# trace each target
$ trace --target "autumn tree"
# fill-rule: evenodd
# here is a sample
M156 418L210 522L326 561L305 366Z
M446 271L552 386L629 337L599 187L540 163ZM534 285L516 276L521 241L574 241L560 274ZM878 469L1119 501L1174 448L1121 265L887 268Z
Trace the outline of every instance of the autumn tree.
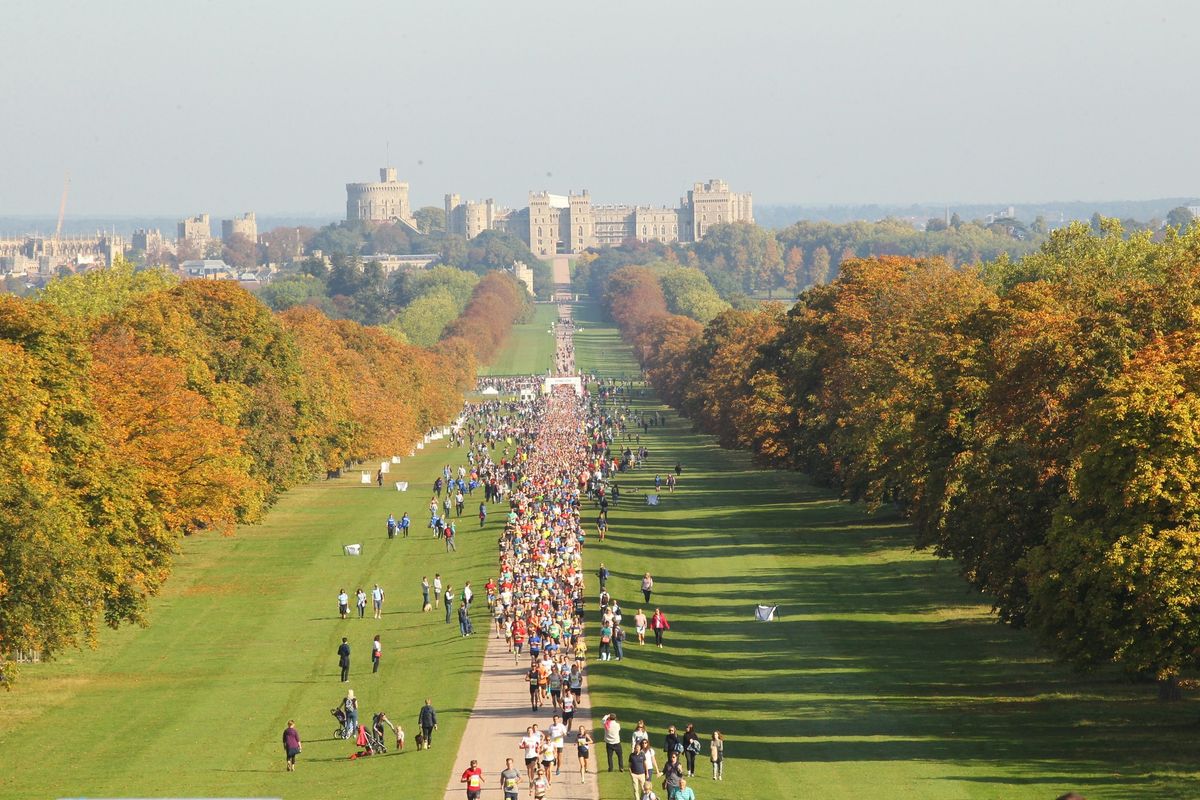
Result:
M1156 338L1138 352L1088 408L1075 437L1067 490L1056 509L1046 541L1029 558L1033 596L1029 618L1064 658L1082 667L1113 662L1134 673L1150 673L1165 683L1164 696L1174 697L1173 684L1183 670L1196 666L1200 646L1200 534L1200 364L1200 337L1195 330Z
M224 240L222 244L222 260L238 269L251 269L258 264L258 245L254 240L242 233L234 233Z
M819 246L814 250L808 272L808 286L819 286L827 283L830 276L831 263L829 251L823 246Z

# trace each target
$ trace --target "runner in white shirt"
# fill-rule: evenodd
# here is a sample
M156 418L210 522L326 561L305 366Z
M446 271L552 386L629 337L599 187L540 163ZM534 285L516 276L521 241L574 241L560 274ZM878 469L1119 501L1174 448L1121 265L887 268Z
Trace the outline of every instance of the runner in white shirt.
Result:
M559 716L555 715L552 723L548 730L548 735L552 743L555 750L555 775L560 775L563 750L568 727L561 722Z
M531 783L536 775L539 748L541 741L541 737L534 732L534 727L527 727L526 734L520 741L519 749L522 750L526 767Z

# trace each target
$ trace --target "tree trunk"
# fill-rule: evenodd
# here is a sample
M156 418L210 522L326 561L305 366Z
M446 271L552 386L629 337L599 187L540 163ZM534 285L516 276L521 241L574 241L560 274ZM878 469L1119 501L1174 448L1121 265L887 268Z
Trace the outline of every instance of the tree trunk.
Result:
M1179 682L1178 676L1173 675L1163 679L1159 679L1158 684L1160 701L1169 702L1180 701L1182 698L1182 691Z

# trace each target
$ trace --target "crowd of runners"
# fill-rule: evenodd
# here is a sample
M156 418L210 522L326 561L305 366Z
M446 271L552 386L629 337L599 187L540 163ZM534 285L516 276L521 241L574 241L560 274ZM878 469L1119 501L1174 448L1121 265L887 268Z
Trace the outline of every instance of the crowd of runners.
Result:
M610 508L621 500L621 481L649 457L639 433L663 422L659 413L638 413L631 404L632 383L598 380L592 393L577 394L574 386L557 386L547 395L524 392L542 383L539 377L481 380L519 398L467 404L451 436L449 445L465 447L465 464L445 464L430 485L428 529L453 554L462 514L478 512L479 528L486 526L489 504L504 503L508 508L498 543L497 572L484 585L488 631L503 642L528 690L530 722L497 776L505 800L516 800L523 790L534 800L549 798L566 771L583 783L598 766L591 726L575 725L576 713L585 702L585 675L591 652L584 630L585 612L594 601L596 656L603 661L621 661L633 640L645 646L648 632L660 648L671 625L662 609L652 606L654 579L648 571L637 581L645 605L630 616L609 592L609 571L602 562L594 572L594 585L585 576L582 553L590 523L603 541ZM628 765L636 800L657 800L656 784L665 790L664 800L693 800L695 793L686 783L705 744L691 726L666 731L660 757L642 721L630 732ZM461 637L473 636L480 611L470 580L457 589L437 573L421 580L423 610L444 609L446 624L457 618ZM344 739L355 734L382 743L385 725L395 733L397 747L403 747L404 730L379 713L360 726L357 699L350 690L336 710ZM560 375L574 373L573 325L567 307L560 306L554 365ZM377 584L371 592L338 590L339 616L364 618L368 596L379 619L384 593ZM609 771L626 769L620 721L611 713L603 718L602 733ZM459 776L470 800L478 798L488 780L477 758ZM418 720L417 749L431 747L437 714L427 699ZM723 737L715 731L707 743L714 781L723 779ZM654 489L627 489L629 494L671 491L682 469L678 463L672 472L654 477ZM387 520L388 538L407 537L414 521L407 515ZM299 750L299 736L290 725L283 738L290 771ZM347 679L350 650L344 638L339 653L342 681ZM377 636L372 644L373 670L377 670L382 647Z

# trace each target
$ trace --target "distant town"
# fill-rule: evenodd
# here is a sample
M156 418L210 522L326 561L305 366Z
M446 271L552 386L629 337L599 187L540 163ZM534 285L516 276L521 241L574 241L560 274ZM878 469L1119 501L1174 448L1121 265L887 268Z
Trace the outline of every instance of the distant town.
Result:
M558 194L545 191L530 192L528 206L516 210L497 205L493 200L465 201L457 194L445 194L441 229L447 234L471 240L490 230L516 235L540 258L633 242L685 243L699 241L711 226L731 222L753 223L753 199L749 192L735 192L721 179L694 183L675 208L593 202L588 190ZM53 235L31 234L0 239L0 276L40 282L61 274L111 266L117 258L134 258L145 264L175 266L186 278L235 279L248 284L266 282L275 271L307 255L296 236L294 248L271 249L266 234L260 232L255 212L220 220L218 238L208 212L178 220L174 238L157 229L138 228L127 237L114 231L85 235L62 236L62 211ZM396 224L417 235L430 233L410 204L408 182L399 180L394 167L383 167L378 181L346 183L346 223ZM438 253L375 253L369 257L386 271L422 269L438 259Z

